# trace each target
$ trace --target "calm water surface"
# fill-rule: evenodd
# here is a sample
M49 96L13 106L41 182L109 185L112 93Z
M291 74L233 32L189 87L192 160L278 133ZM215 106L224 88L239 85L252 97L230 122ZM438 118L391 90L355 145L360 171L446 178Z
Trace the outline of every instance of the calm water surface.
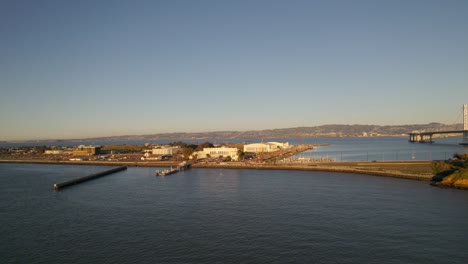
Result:
M68 188L58 192L53 191L53 183L109 168L94 166L0 164L0 263L466 263L468 239L468 191L433 188L426 182L360 175L318 172L210 169L195 169L166 177L154 177L154 168L130 168L126 171Z
M322 138L312 139L314 138L304 139L303 142L312 144L329 143L329 146L319 147L309 151L297 155L297 157L309 157L314 158L327 157L337 161L370 161L375 160L379 161L398 160L445 160L451 158L454 153L468 153L468 146L459 145L462 139L460 137L440 138L435 139L434 143L430 144L410 143L407 137L366 137L364 138Z

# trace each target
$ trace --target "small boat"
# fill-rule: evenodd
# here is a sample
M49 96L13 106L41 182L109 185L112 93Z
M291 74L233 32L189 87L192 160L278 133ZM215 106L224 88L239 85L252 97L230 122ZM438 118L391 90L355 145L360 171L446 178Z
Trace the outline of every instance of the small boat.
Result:
M155 175L158 176L164 176L169 175L175 173L179 171L178 169L173 169L171 166L171 169L167 169L160 171L156 171Z

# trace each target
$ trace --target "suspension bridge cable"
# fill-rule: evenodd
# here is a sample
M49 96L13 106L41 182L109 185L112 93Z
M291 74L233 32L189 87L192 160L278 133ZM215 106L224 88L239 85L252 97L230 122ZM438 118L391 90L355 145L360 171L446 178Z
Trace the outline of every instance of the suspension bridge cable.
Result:
M461 119L461 118L463 111L459 109L459 111L457 111L457 116L452 122L448 122L452 120L449 118L446 119L444 124L447 125L453 125L457 124L457 120L459 124L459 122ZM452 116L451 114L450 116Z
M454 125L458 123L462 120L462 116L463 112L461 109L458 113L458 115L454 121L454 122L451 123L451 125Z

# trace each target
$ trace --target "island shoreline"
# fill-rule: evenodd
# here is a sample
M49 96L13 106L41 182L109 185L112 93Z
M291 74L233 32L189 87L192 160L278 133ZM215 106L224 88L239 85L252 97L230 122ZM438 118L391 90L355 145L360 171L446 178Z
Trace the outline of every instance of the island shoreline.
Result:
M313 164L288 165L262 164L205 164L201 163L193 164L191 168L224 169L248 169L271 170L309 171L313 171L363 174L363 175L380 176L407 179L423 181L431 181L434 175L430 174L413 173L409 173L402 171L391 171L377 166L388 164L419 164L423 163L429 165L433 161L396 161L380 162L361 161L357 162L344 162L322 163L318 162ZM84 165L107 166L151 167L163 167L176 166L177 162L138 162L86 161L62 161L28 160L0 160L0 163L35 164L66 165ZM378 169L362 169L343 166L348 164L371 165L376 165Z

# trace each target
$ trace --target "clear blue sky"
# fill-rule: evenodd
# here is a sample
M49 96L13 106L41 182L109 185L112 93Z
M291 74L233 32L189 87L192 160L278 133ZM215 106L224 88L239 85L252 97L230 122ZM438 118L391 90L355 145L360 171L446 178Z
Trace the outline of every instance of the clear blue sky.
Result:
M172 132L194 132L232 130L250 130L331 124L403 124L437 122L447 123L462 122L459 115L463 103L468 103L468 1L391 0L383 1L217 1L68 1L2 0L0 4L0 140L67 138Z

